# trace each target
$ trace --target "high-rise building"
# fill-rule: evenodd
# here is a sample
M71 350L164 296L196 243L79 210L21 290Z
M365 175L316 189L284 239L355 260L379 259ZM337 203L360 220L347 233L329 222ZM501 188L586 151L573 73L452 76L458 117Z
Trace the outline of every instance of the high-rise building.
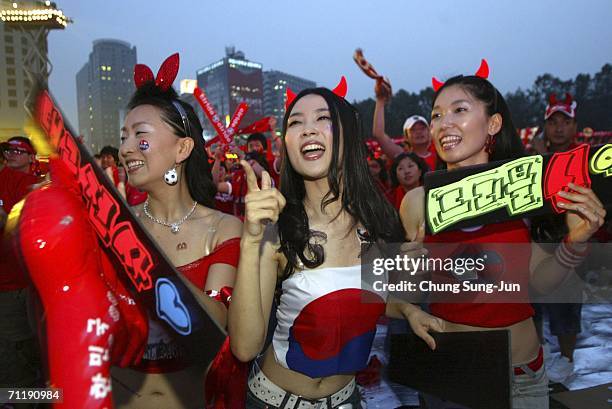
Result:
M34 87L36 83L46 86L51 68L48 58L47 38L49 30L56 29L64 29L71 20L64 15L62 11L58 9L56 4L49 1L24 0L19 2L0 0L0 141L16 135L24 135L24 127L33 108L34 96Z
M264 116L276 116L278 127L281 126L285 110L284 108L286 97L286 91L287 87L297 94L304 89L316 87L316 83L312 81L278 71L272 70L263 72L264 96Z
M133 72L137 59L136 47L126 42L112 39L95 40L88 61L76 75L79 133L83 136L85 145L95 154L104 146L109 145L118 147L121 126L120 117L120 111L124 109L135 89L133 82Z
M203 89L218 115L228 122L238 106L242 102L248 103L249 108L241 123L241 126L247 125L263 117L263 87L262 64L247 60L241 51L236 51L234 47L226 47L226 56L222 59L202 68L197 71L197 82L199 87ZM214 130L208 120L202 120L206 135L214 135ZM204 115L198 111L199 116L204 119Z
M193 79L180 79L179 98L183 101L189 104L193 107L195 112L199 119L201 124L205 125L204 120L204 114L193 94L194 89L197 87L197 80Z

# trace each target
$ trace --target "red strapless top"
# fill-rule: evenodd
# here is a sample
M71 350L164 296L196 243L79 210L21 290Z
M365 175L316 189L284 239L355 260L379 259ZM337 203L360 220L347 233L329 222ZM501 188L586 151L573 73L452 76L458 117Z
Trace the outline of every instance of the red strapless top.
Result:
M165 373L172 372L184 369L189 366L189 362L185 362L183 354L178 343L172 342L165 342L168 340L152 340L150 335L145 353L145 356L138 365L132 366L132 369L147 373ZM221 243L209 254L188 264L176 268L191 281L194 285L203 290L207 279L209 269L212 264L223 263L237 267L239 257L240 243L240 238L232 238Z
M426 243L457 243L470 244L483 243L482 250L496 253L505 267L504 276L504 281L512 281L520 284L523 291L527 291L529 279L529 266L531 255L530 247L497 245L495 243L531 243L531 238L527 227L522 219L508 222L486 225L476 230L468 231L460 230L444 232L424 238ZM492 328L509 326L533 316L534 311L530 303L460 303L432 302L429 307L434 315L450 322L467 325Z
M178 270L194 284L194 285L203 290L207 279L208 271L211 265L219 263L228 264L237 268L240 249L240 238L232 238L218 245L210 254L183 266L178 267Z

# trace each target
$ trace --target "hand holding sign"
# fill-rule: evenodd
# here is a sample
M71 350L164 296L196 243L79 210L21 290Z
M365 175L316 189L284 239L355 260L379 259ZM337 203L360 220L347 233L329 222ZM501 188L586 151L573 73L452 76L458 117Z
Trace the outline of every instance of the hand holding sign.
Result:
M261 189L258 187L257 178L252 168L245 160L240 162L244 169L248 190L245 199L245 218L244 222L245 227L244 233L259 241L263 237L264 225L270 222L277 222L280 213L286 204L286 200L283 196L276 188L272 187L272 183L270 175L265 171L262 172L261 183Z
M558 193L561 197L572 202L569 203L561 202L557 204L564 209L568 210L566 217L566 222L569 230L568 237L570 242L575 243L584 243L603 225L606 214L603 204L597 196L591 189L570 183L568 186L572 190L568 192L563 190Z
M406 304L402 313L410 325L413 332L427 344L431 350L436 350L436 344L434 338L428 333L432 331L439 332L444 332L444 321L425 312L420 307L410 304Z

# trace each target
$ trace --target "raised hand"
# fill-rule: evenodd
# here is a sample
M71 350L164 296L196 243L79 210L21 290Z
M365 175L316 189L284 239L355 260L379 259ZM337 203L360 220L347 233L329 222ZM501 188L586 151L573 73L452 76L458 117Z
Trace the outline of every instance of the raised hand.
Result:
M214 159L220 161L225 157L225 150L224 148L220 143L216 148L214 152Z
M392 96L392 89L390 88L390 84L387 80L383 80L383 78L378 78L376 81L375 88L374 88L377 99L382 99L385 103L389 102Z
M571 201L571 203L560 202L559 206L567 210L566 223L569 231L568 238L570 243L584 243L603 225L606 213L602 203L591 189L570 183L568 186L572 189L572 192L560 191L559 195L565 199Z
M246 161L242 160L240 162L244 169L247 185L247 193L245 199L245 211L244 230L243 235L248 235L257 240L262 240L265 225L271 222L277 222L280 213L286 204L286 200L280 192L272 186L271 178L268 172L263 170L261 180L261 189L258 185L255 173L250 165Z

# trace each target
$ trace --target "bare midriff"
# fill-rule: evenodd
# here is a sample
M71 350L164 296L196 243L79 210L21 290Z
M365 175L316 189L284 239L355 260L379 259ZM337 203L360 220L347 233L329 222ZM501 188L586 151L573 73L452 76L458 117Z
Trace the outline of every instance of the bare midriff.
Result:
M114 403L117 409L158 408L198 409L205 407L204 396L204 384L206 369L199 367L190 367L186 369L174 372L159 374L149 374L126 368L113 367L111 372L113 380L112 386Z
M354 374L348 374L336 375L320 378L311 378L305 375L284 367L277 362L274 353L273 348L271 345L265 353L261 364L261 368L263 372L274 384L291 393L302 396L308 399L316 399L328 396L340 390L350 382L354 378Z
M524 320L506 327L479 327L449 322L445 320L445 332L483 331L498 329L509 329L511 336L511 357L513 365L528 363L535 359L538 354L540 345L535 326L531 317Z

